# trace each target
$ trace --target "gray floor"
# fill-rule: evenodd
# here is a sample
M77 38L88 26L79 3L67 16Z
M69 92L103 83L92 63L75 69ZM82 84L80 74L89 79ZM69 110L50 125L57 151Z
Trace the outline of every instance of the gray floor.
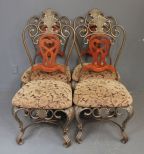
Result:
M144 114L144 94L142 93L133 94L134 98L135 114L133 118L129 123L127 128L127 132L130 138L129 142L124 145L119 141L120 136L119 129L108 123L89 123L85 128L85 136L84 140L82 144L76 144L74 140L74 132L75 130L74 123L71 130L72 146L66 149L62 145L62 133L59 127L54 126L46 125L28 130L25 137L25 144L20 146L16 144L15 139L18 129L17 123L16 123L11 115L11 107L10 102L1 102L0 113L0 154L40 154L38 153L45 154L51 154L49 153L58 154L69 153L69 154L73 153L78 154L82 153L83 154L140 154L144 154L144 120L143 122Z

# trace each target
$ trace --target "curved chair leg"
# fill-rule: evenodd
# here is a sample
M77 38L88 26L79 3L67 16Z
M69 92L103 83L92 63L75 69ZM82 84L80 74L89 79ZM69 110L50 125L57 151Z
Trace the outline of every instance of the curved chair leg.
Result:
M20 131L20 132L16 139L17 144L22 145L24 142L24 137L23 139L24 134L27 129L28 128L39 123L39 121L35 122L34 122L28 125L21 130Z
M23 137L24 135L25 130L23 125L25 125L23 123L18 116L18 112L24 109L18 109L20 108L13 107L12 109L12 113L16 121L18 122L20 131L19 134L16 139L17 144L21 144L20 145L24 143Z
M121 142L125 144L126 142L127 144L128 138L128 137L125 132L125 129L128 122L132 117L134 115L134 111L133 106L130 106L124 109L127 111L127 115L126 119L122 122L122 129L121 133L123 138L122 137Z
M20 130L19 135L17 137L16 142L21 145L22 144L24 143L24 139L23 138L24 134L27 129L28 128L34 125L36 125L40 123L45 123L58 124L56 123L60 120L62 120L62 115L64 114L66 115L66 119L64 125L63 131L64 135L64 145L68 147L71 143L71 141L68 135L69 126L70 126L72 119L73 121L74 115L74 111L73 107L63 110L38 110L32 109L32 110L21 108L13 107L12 109L12 113L17 122L18 122ZM18 116L18 112L21 112L19 111L23 111L25 115L26 116L30 117L33 121L34 120L33 122L24 127L24 125L22 121ZM49 112L49 117L48 115Z
M23 139L24 134L27 129L28 128L32 126L40 123L41 122L43 121L37 120L35 121L30 124L28 124L28 125L24 127L24 125L22 121L22 119L21 121L19 117L18 116L18 112L23 111L26 115L24 116L28 116L28 111L26 109L14 107L12 109L12 113L17 122L18 122L20 131L16 139L17 144L22 145L24 142L24 137Z
M76 106L75 107L75 115L77 123L77 128L78 130L76 136L76 142L80 144L82 140L83 130L83 125L82 120L80 116L81 113L84 109L80 107Z
M47 123L56 124L56 121L51 118L53 118L53 114L50 115L50 117L47 117L46 113L44 116L45 117L40 117L42 116L38 115L38 112L35 112L35 115L32 115L32 113L35 109L34 110L22 108L14 107L12 109L12 113L16 121L18 122L20 131L16 139L17 144L19 144L20 145L24 143L24 139L23 137L25 132L29 127L42 123ZM26 116L27 118L27 116L31 118L31 120L35 120L29 124L25 126L24 127L24 123L20 119L18 115L18 111L19 112L22 111L24 112L24 116ZM49 110L46 112L50 111L52 113L55 113L51 110Z
M79 144L82 140L83 125L82 120L80 116L84 115L85 116L89 117L92 116L95 120L99 120L99 121L103 120L106 121L110 121L112 122L120 128L122 137L121 142L125 144L126 142L127 144L128 138L128 137L126 133L125 132L126 125L128 122L132 117L134 113L133 106L129 106L125 108L117 108L116 112L111 112L111 109L103 108L84 108L76 106L75 109L75 114L77 122L78 131L76 136L76 140ZM119 109L122 110L126 111L127 115L125 119L123 120L121 124L118 123L112 120L112 118L116 119L118 117L123 113L119 113ZM97 110L98 110L98 112L94 112Z
M15 107L12 108L12 113L14 117L18 123L19 124L20 132L18 136L17 137L16 141L18 144L22 144L24 143L24 139L23 138L24 134L27 129L28 128L34 125L41 123L46 123L57 124L58 122L58 121L62 120L62 115L65 114L66 118L64 125L63 131L64 135L64 145L68 146L66 147L70 146L71 142L70 137L69 139L68 133L69 127L74 117L74 111L73 107L63 110L45 110L31 109L27 109ZM24 125L22 121L18 116L18 112L21 112L19 111L23 111L25 116L27 116L34 120L33 122L24 127Z
M68 134L69 128L71 123L74 118L74 108L72 107L63 111L64 112L66 116L66 120L64 124L63 130L64 136L63 134L64 144L67 148L68 147L71 145L71 141Z
M128 136L125 131L126 127L126 126L128 122L132 117L134 114L133 106L130 106L126 108L122 108L127 112L127 115L125 119L123 120L122 125L119 124L113 121L112 122L118 126L120 128L122 137L121 142L124 144L128 142Z

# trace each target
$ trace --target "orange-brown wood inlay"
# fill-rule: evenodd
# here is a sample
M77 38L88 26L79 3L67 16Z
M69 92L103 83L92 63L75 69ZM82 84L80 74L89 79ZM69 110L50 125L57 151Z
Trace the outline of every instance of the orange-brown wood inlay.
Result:
M42 63L40 64L36 64L36 65L32 67L32 71L40 70L45 72L49 72L58 71L64 72L65 70L64 66L57 64L56 63L56 59L58 54L62 56L64 56L64 52L61 51L61 46L60 39L56 36L58 35L53 34L49 34L47 35L43 35L39 38L39 42L38 45L39 49L38 56L39 54L42 58Z
M96 34L92 36L89 39L89 44L88 48L84 53L83 51L82 55L88 54L93 57L92 63L91 63L87 65L83 66L83 70L86 71L90 70L92 71L99 72L107 70L112 72L115 73L116 73L116 70L114 66L107 64L106 59L108 56L110 50L111 44L111 40L108 36L101 34Z

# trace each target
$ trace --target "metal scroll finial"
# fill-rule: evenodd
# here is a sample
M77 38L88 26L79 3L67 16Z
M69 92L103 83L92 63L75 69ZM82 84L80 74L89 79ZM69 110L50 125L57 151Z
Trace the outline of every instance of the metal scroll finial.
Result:
M54 31L54 27L57 23L58 19L55 17L57 16L56 12L51 9L48 9L43 12L44 15L42 21L45 23L43 24L47 26L46 31L49 33L53 33Z
M103 14L100 10L96 9L93 9L89 11L89 15L93 18L97 17L98 15L102 15Z
M104 17L103 13L99 10L98 9L94 9L90 11L89 14L92 19L91 20L89 24L92 25L96 25L97 26L96 29L97 33L104 33L104 28L103 28L106 23L108 20L108 19Z

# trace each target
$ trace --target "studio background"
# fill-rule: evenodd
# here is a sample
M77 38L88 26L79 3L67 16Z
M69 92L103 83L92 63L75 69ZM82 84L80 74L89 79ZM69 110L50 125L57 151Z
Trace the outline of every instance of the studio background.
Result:
M17 153L19 153L21 148L25 154L28 149L24 151L25 146L21 147L17 146L14 140L18 129L15 122L11 117L10 109L11 105L10 101L12 97L19 88L20 81L20 77L22 73L28 66L29 68L29 63L22 44L21 33L29 17L39 14L42 10L48 8L52 8L62 15L66 15L72 20L76 17L85 15L87 11L93 8L98 8L103 11L107 15L111 15L115 17L121 25L126 29L127 35L126 44L124 48L123 53L120 58L118 65L118 69L121 75L121 80L127 87L132 93L138 102L134 102L140 104L140 106L135 108L141 108L142 111L142 102L144 91L144 26L144 0L0 0L0 112L0 130L0 146L3 145L1 150L4 150L6 154L10 152L7 145L10 145L11 149L14 149L12 144L14 144ZM53 147L59 146L58 148L62 149L63 152L69 152L66 150L61 146L61 142L58 142L55 146L53 140L49 139L48 143ZM70 62L73 68L76 64L77 55L73 52ZM95 153L96 147L91 144L91 148L87 148L86 152L83 148L83 153L93 151ZM76 153L86 145L87 140L83 145L77 146L75 143L76 148L75 151ZM38 141L35 142L34 137L37 133L31 137L27 139L34 143L33 144L37 145ZM99 147L101 151L105 154L114 154L112 153L104 152L102 147ZM56 132L55 140L61 136ZM72 154L73 149L72 145L70 148ZM137 150L138 154L142 154L142 152ZM109 140L113 140L109 134ZM51 133L55 134L57 129ZM131 154L135 154L133 149ZM139 116L143 116L142 112ZM44 148L48 151L48 147ZM93 131L94 135L97 132ZM86 138L91 143L90 139ZM6 132L11 129L12 131ZM7 135L11 136L10 139ZM1 138L5 140L3 142ZM13 132L15 134L10 134ZM41 139L42 139L43 135L42 134ZM121 145L117 147L124 146ZM119 141L114 140L115 142ZM28 146L28 142L26 145ZM33 150L30 152L34 152ZM9 120L11 123L10 125ZM33 147L35 149L37 148Z

